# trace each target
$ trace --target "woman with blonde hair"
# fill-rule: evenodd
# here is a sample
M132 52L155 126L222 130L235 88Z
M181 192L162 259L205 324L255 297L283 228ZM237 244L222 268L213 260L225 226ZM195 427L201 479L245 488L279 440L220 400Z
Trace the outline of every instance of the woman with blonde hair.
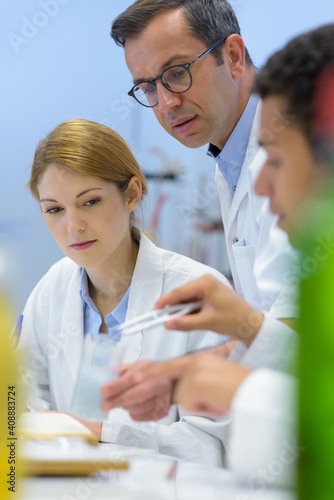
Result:
M33 195L39 202L45 223L66 257L54 264L33 290L25 306L20 345L29 350L30 367L33 371L38 387L38 395L30 404L32 410L47 409L69 413L81 362L81 356L85 334L111 335L115 326L153 308L157 300L163 295L177 287L209 272L226 284L227 280L216 271L186 257L157 247L136 225L134 211L147 191L145 177L125 141L114 131L100 124L85 120L69 120L56 127L36 148L29 185ZM179 457L221 466L223 460L224 438L229 421L228 417L220 422L213 422L209 419L184 413L180 407L172 406L167 416L157 422L139 423L132 420L126 410L118 408L111 410L100 423L84 423L92 429L101 441L144 447ZM166 332L162 325L153 331L138 332L127 339L126 362L133 362L139 359L157 361L183 355L188 352L222 343L222 339L207 331L183 333Z

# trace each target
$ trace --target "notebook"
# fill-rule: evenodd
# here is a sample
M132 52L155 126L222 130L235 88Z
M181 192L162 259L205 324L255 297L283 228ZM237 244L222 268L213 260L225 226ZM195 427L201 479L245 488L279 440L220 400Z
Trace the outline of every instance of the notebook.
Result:
M18 429L18 435L21 440L20 455L24 462L24 468L27 474L38 475L87 475L94 474L102 470L126 470L129 466L128 460L118 454L112 454L104 449L99 449L98 440L92 432L77 420L69 415L58 412L24 412L20 418Z

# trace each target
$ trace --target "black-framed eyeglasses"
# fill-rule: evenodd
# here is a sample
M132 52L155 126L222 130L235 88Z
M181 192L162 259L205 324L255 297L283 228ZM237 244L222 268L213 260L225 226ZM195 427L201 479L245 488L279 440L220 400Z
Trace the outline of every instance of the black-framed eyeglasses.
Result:
M192 82L192 76L190 70L190 66L195 62L207 54L221 43L226 40L227 36L221 38L192 61L188 63L175 65L167 68L157 77L152 80L146 81L141 81L135 84L127 94L132 97L140 104L146 107L155 107L158 103L158 95L156 82L160 80L163 86L173 93L183 93L190 89Z

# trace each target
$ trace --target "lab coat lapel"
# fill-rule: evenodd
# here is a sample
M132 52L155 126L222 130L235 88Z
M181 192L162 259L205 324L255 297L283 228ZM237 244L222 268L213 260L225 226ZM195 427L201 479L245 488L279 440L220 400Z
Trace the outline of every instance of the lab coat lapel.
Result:
M231 207L230 214L229 227L231 227L236 216L238 212L243 200L247 195L249 187L249 183L246 178L251 175L252 178L254 173L249 171L249 168L253 163L255 157L259 151L259 148L257 140L258 136L260 117L261 103L259 103L257 107L256 113L254 118L249 141L247 148L238 183L237 188L233 197ZM255 179L253 178L253 183Z
M162 293L163 279L163 264L161 255L152 241L143 233L141 233L140 245L136 265L132 280L127 312L126 321L151 310ZM122 339L126 344L125 362L132 362L136 360L140 357L142 350L142 331L128 336L124 333Z
M62 366L61 373L56 374L62 382L62 384L57 384L58 393L54 395L57 401L62 401L62 408L64 404L69 410L72 400L81 362L83 345L83 310L82 301L79 292L79 284L80 268L78 268L78 272L74 274L69 284L67 291L67 297L61 321L61 330L60 334L62 338L62 349L59 355L63 359L59 359L58 368ZM66 384L66 390L63 389Z
M226 232L228 227L229 229L230 223L230 213L232 201L232 195L230 189L226 180L224 176L221 172L217 164L216 163L215 182L218 188L219 199L220 203L222 219L225 230Z

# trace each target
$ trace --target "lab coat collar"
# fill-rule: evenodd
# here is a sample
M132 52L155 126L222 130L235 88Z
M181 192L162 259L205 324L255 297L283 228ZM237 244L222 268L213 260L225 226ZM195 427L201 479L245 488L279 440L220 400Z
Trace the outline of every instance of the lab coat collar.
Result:
M136 264L131 284L126 320L130 320L137 316L149 311L153 308L157 299L162 294L163 278L163 263L162 258L155 244L141 231L139 249ZM141 356L143 335L142 331L137 333L128 335L125 333L122 334L122 341L126 344L124 363L133 362Z
M251 95L245 108L241 116L230 135L221 151L217 147L210 143L207 154L212 157L216 158L217 164L220 170L227 182L230 190L233 196L238 186L240 175L245 159L246 153L250 138L252 128L254 123L254 119L259 101L259 97L255 95Z
M70 408L82 358L84 327L84 322L82 300L79 292L78 285L80 278L80 268L76 267L73 272L68 288L70 290L77 290L77 293L73 293L68 301L66 301L61 322L61 334L64 339L62 350L66 365L61 364L57 366L63 366L63 373L58 375L62 377L67 377L66 373L68 370L68 385L72 389L66 392L67 398L66 405L69 410ZM54 384L54 391L59 390L61 394L55 394L56 400L61 401L64 399L64 392L61 384Z
M249 184L246 179L248 176L252 176L252 185L254 184L258 170L258 162L254 162L254 158L260 153L261 149L258 144L258 136L260 121L260 115L262 103L261 100L257 106L257 107L253 123L247 148L238 183L234 196L231 202L230 222L231 224L236 215L243 200L248 194L248 188ZM256 165L256 171L251 170L252 165ZM219 175L218 171L216 175Z
M141 231L140 244L134 273L132 278L128 309L126 320L130 320L139 315L149 311L154 307L157 297L161 297L163 284L163 264L162 259L155 244ZM149 290L149 294L144 292Z

